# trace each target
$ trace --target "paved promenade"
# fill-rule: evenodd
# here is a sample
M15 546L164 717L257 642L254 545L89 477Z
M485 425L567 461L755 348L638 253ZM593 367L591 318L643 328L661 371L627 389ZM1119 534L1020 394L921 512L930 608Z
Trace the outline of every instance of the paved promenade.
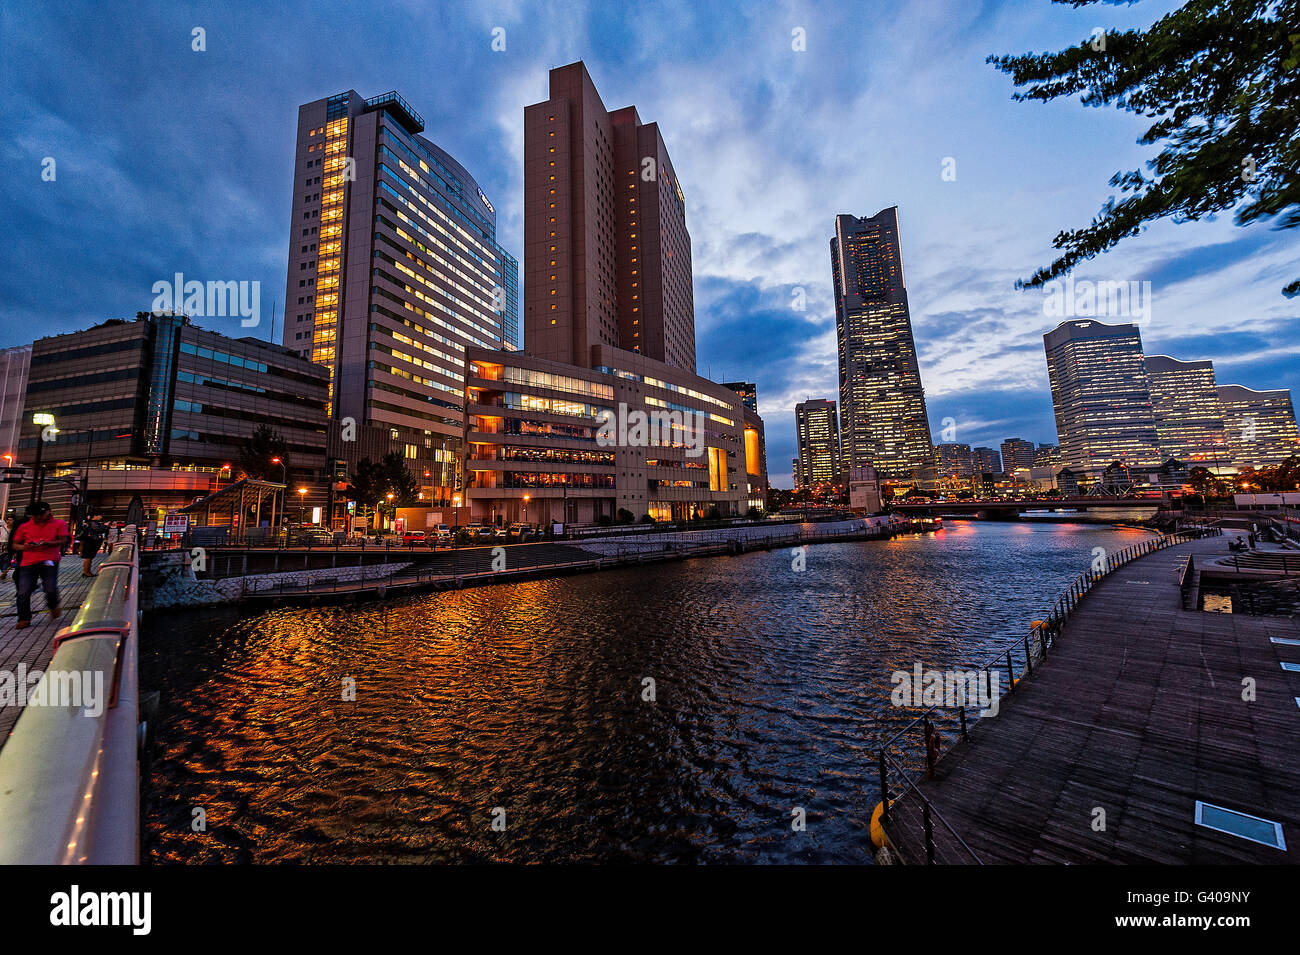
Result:
M1000 716L976 723L969 741L939 761L935 780L922 782L920 789L984 863L1299 863L1300 849L1300 673L1282 670L1282 662L1300 664L1300 645L1273 642L1270 638L1300 640L1300 620L1181 610L1177 573L1190 552L1199 566L1212 555L1227 554L1225 537L1173 546L1129 563L1097 584L1067 623L1047 663L1004 700ZM1283 824L1286 851L1195 825L1197 799ZM906 862L924 862L924 850L907 843L899 846ZM1245 679L1254 680L1254 701L1242 700ZM1105 829L1095 828L1103 809Z
M15 630L16 616L14 575L12 569L7 580L0 582L0 672L17 676L19 664L25 664L28 673L35 669L43 670L52 656L52 640L59 628L74 618L94 579L81 577L82 559L74 555L66 555L60 562L59 584L62 616L56 621L45 611L44 594L38 588L32 599L32 620L30 628ZM0 748L4 745L22 709L15 705L0 705ZM96 569L106 556L102 553L94 559L92 569Z

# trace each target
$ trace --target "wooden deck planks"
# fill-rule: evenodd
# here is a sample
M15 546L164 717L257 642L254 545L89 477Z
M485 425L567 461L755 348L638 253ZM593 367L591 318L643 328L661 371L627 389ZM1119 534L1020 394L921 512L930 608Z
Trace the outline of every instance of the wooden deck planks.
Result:
M1005 699L999 716L975 723L970 740L940 760L935 779L921 782L920 789L985 863L1157 863L1300 862L1300 706L1300 675L1280 670L1281 660L1300 661L1300 648L1271 644L1268 636L1300 636L1300 623L1290 619L1181 611L1176 572L1186 557L1227 553L1224 538L1209 538L1172 547L1141 558L1098 583L1072 616L1046 664ZM1193 825L1197 799L1282 822L1288 847L1285 852ZM902 833L916 809L914 795L898 799L897 847L907 863L925 862L919 829ZM1242 700L1242 679L1255 680L1256 700ZM1093 811L1105 809L1106 831L1092 829Z

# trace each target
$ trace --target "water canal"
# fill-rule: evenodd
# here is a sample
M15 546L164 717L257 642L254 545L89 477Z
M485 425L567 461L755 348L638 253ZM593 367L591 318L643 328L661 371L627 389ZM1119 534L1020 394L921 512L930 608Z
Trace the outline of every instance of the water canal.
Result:
M805 571L795 572L789 550L626 569L346 606L206 610L146 617L140 683L163 697L152 764L144 785L144 857L156 862L484 862L489 861L870 862L866 823L878 798L874 747L911 716L888 702L895 669L963 666L1021 634L1091 562L1095 548L1120 549L1148 535L1144 531L1095 525L951 522L940 532L885 541L828 544L807 548ZM792 807L806 810L807 830L791 831ZM504 809L505 832L492 828L497 808ZM647 677L654 681L654 702L645 701ZM353 680L356 701L342 699Z

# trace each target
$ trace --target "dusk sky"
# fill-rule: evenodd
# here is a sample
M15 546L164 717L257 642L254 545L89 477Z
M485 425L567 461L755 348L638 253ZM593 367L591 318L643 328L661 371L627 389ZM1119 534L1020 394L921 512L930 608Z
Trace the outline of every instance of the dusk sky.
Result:
M1041 335L1061 319L1046 315L1042 290L1016 291L1013 283L1051 260L1056 231L1086 225L1112 191L1106 180L1156 154L1135 142L1149 121L1109 108L1013 102L1011 80L984 62L988 54L1054 50L1082 41L1097 27L1145 26L1176 4L1159 0L1075 10L1041 0L868 0L851 4L688 5L677 3L311 3L276 10L263 3L6 4L0 18L2 200L7 239L0 249L0 347L149 309L152 284L182 271L188 279L261 281L263 325L252 333L269 338L270 301L282 299L287 258L296 114L299 104L353 88L366 97L397 89L426 120L426 135L467 166L498 210L501 244L522 257L522 108L546 98L548 69L582 58L609 109L634 104L645 122L658 122L685 191L694 264L699 373L714 379L756 381L774 485L789 487L794 404L806 397L838 398L829 244L835 214L872 215L891 204L899 206L903 260L932 431L951 417L958 442L995 446L1008 435L1056 443ZM1076 271L1075 280L1151 282L1151 314L1140 322L1147 353L1214 359L1219 381L1261 388L1300 388L1300 300L1286 300L1279 290L1298 276L1295 233L1234 225L1227 214L1212 222L1157 225ZM239 319L204 319L202 325L239 337ZM193 28L205 30L206 51L191 50ZM505 28L505 52L491 48L496 27ZM42 180L46 156L55 160L55 181ZM791 49L795 30L806 36L806 50Z

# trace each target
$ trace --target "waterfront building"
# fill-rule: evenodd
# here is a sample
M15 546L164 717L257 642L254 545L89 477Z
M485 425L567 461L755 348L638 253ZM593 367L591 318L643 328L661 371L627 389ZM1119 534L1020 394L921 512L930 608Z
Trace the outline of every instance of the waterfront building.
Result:
M1116 461L1130 468L1153 468L1161 464L1149 383L1139 330L1134 324L1109 325L1092 320L1070 320L1043 335L1062 463L1073 471L1095 475Z
M690 237L685 226L685 197L657 124L642 124L634 106L607 112L583 63L551 69L549 99L525 108L525 272L524 353L480 347L466 349L466 494L472 517L489 522L588 524L624 520L686 520L698 517L742 515L764 507L767 484L763 429L752 384L739 390L696 376Z
M624 349L693 373L696 363L691 244L686 225L685 194L657 124L642 122L634 105L608 112L582 61L550 70L548 100L526 107L524 119L525 320L529 353L554 361L589 367L592 347L599 345Z
M1297 422L1290 391L1285 389L1259 391L1233 384L1220 386L1216 389L1223 415L1225 434L1236 467L1260 468L1278 464L1290 457L1300 455L1300 438L1297 433Z
M878 477L874 468L864 467L848 469L849 501L851 509L863 511L868 514L875 514L880 512L882 505L882 497Z
M367 99L351 90L301 105L298 114L283 343L329 372L330 456L333 469L347 472L364 456L376 460L392 450L403 455L426 501L449 504L461 480L458 468L464 424L464 358L467 347L512 348L519 346L518 265L497 241L495 207L463 165L424 135L424 119L395 91Z
M837 216L830 246L836 308L840 392L841 448L845 467L874 466L883 483L906 483L933 471L933 456L928 419L913 337L900 245L897 207L888 208L871 217Z
M481 349L467 350L467 485L472 518L491 523L508 522L586 524L649 516L658 521L741 515L764 506L766 473L761 454L762 422L734 391L685 371L623 349L598 344L592 348L595 367L588 369L523 353ZM633 434L636 420L660 420L670 412L702 423L703 434L688 434L682 429L650 429L641 440ZM627 436L608 441L600 435L605 413L617 424L628 421Z
M983 447L972 448L973 470L975 474L998 474L1003 471L999 449Z
M1212 361L1184 361L1162 355L1146 356L1145 362L1149 381L1158 442L1162 456L1176 458L1193 466L1202 466L1217 470L1231 466L1231 451L1227 444L1222 411Z
M42 427L33 423L34 414L52 415L57 429L40 447L45 499L63 506L84 489L91 505L112 519L124 519L133 502L147 514L184 505L235 479L241 445L259 425L269 425L287 441L285 468L270 479L309 488L300 506L326 507L329 485L325 465L328 370L290 350L255 338L234 339L194 326L184 314L143 312L133 321L112 319L82 331L38 339L32 346L18 449L23 465L34 466Z
M1019 468L1029 468L1035 466L1035 448L1033 442L1027 441L1020 438L1007 438L1000 445L1002 465L1008 475Z
M796 437L799 454L797 460L796 487L810 488L820 484L837 485L841 469L839 434L835 401L823 399L810 399L795 406Z

